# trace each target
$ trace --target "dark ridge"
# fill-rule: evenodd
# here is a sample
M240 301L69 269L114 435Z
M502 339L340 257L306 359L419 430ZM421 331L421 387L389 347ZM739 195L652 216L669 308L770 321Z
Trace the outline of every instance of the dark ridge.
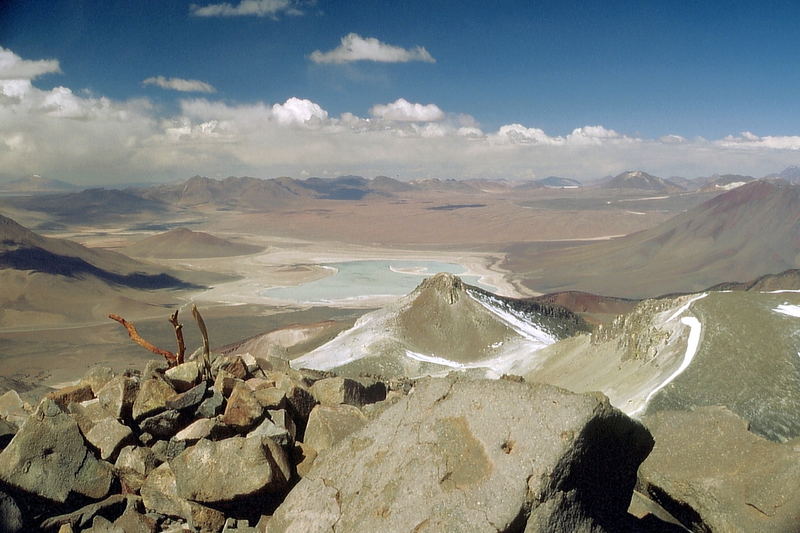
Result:
M497 300L507 307L517 312L527 315L534 315L542 318L541 322L551 333L555 334L560 338L564 338L582 333L592 332L593 327L580 316L565 307L555 304L537 301L533 299L519 299L501 296L472 285L467 285L469 291Z
M800 269L789 269L776 274L767 274L750 281L744 282L724 282L705 289L711 291L731 290L736 291L764 290L768 288L771 290L790 289L800 289Z
M185 282L177 278L163 273L154 275L137 272L129 274L119 274L101 269L80 258L54 254L40 248L23 247L14 250L10 250L0 253L0 268L8 268L20 270L27 270L77 279L90 275L112 284L138 289L160 289L171 288L190 289L203 288L197 285Z
M486 207L486 204L445 204L447 205L442 205L426 208L428 210L440 210L445 211L461 209L466 208L477 208Z

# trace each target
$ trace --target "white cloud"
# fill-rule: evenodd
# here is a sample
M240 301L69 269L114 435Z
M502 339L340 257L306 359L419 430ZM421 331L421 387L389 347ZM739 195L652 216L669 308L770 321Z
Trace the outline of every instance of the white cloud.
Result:
M31 80L46 73L57 73L61 72L58 60L53 59L43 60L24 60L10 50L0 46L0 80L12 80L16 79L25 80Z
M753 149L799 150L800 150L800 136L759 136L748 131L744 131L737 136L729 135L714 143L720 146L732 148Z
M339 64L357 61L370 61L392 63L402 63L416 61L434 63L435 59L431 55L424 47L418 46L408 49L384 43L373 37L365 38L355 33L350 33L342 38L339 46L327 52L317 50L311 53L310 58L313 62L323 64L328 63Z
M444 113L439 107L434 104L429 104L425 105L417 103L411 103L403 98L400 98L394 102L383 105L374 105L370 110L370 114L374 117L392 121L419 122L433 122L440 121L445 117Z
M190 7L191 14L201 17L220 17L247 16L268 17L274 19L283 14L296 16L304 14L296 5L296 3L290 0L241 0L236 6L229 3L210 4L205 6L200 6L193 3Z
M213 86L205 82L198 80L175 78L167 78L163 76L155 76L143 80L143 85L154 85L164 89L173 90L181 92L194 92L213 93L217 91Z
M0 173L2 178L33 174L55 176L88 185L147 179L178 179L196 174L213 175L297 176L304 171L314 176L336 171L372 176L382 174L412 178L430 176L465 178L490 176L569 175L583 179L616 173L629 168L642 168L654 174L694 176L718 173L767 174L799 162L800 136L761 136L748 132L715 140L687 139L674 135L652 139L632 137L602 125L581 126L564 135L550 134L532 125L513 123L485 133L471 116L444 112L435 105L420 106L401 99L385 106L386 112L363 117L347 112L333 117L317 102L292 96L283 102L231 103L206 97L182 99L178 110L168 115L144 99L119 101L65 87L43 90L28 78L0 79ZM390 111L406 119L399 121Z
M327 119L328 113L319 105L309 100L292 97L282 104L274 104L272 107L272 112L279 124L305 124L315 120L320 121Z

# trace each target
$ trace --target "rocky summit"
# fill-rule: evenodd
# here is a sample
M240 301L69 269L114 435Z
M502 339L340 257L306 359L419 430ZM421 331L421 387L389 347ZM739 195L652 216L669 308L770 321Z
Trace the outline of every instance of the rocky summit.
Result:
M284 360L255 358L246 354L217 356L206 382L193 361L171 368L152 360L145 370L116 375L109 369L92 369L79 384L51 393L32 408L7 392L0 413L8 437L0 442L0 531L118 532L193 531L268 532L453 531L473 532L674 531L651 514L628 514L639 467L654 446L648 429L613 407L601 393L576 394L550 385L527 383L522 378L480 379L464 374L384 383L371 378L350 379L316 371L291 369Z

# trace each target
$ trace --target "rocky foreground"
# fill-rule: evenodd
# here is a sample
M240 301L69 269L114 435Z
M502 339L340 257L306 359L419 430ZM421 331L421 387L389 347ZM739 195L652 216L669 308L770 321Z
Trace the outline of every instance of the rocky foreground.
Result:
M655 443L648 429L613 407L601 393L579 394L511 377L495 380L473 379L466 375L384 383L373 379L346 379L319 372L292 370L283 359L258 359L247 354L216 358L209 380L203 379L200 365L192 361L170 368L153 360L143 371L116 375L102 366L92 369L79 384L53 392L32 408L11 391L0 397L0 531L121 532L187 531L332 532L523 532L682 531L681 527L660 520L648 511L673 519L639 493L637 517L628 512L635 487L689 517L684 523L695 531L711 531L701 513L725 527L724 513L693 490L688 498L668 493L689 486L692 466L672 481L664 474L670 453L660 454L647 479L636 475ZM795 493L785 493L779 509L765 505L772 496L763 490L758 495L761 513L780 514L780 525L791 525ZM796 454L778 454L783 464L790 464ZM747 516L752 524L770 524L758 516Z

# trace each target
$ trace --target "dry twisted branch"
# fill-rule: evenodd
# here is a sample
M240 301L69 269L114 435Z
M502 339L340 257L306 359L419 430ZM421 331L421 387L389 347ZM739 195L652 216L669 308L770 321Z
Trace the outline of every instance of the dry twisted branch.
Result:
M177 362L178 358L175 354L169 351L160 349L140 336L133 323L127 321L119 315L113 314L108 314L109 318L116 321L126 328L131 339L139 345L155 354L164 356L170 366L174 366Z

